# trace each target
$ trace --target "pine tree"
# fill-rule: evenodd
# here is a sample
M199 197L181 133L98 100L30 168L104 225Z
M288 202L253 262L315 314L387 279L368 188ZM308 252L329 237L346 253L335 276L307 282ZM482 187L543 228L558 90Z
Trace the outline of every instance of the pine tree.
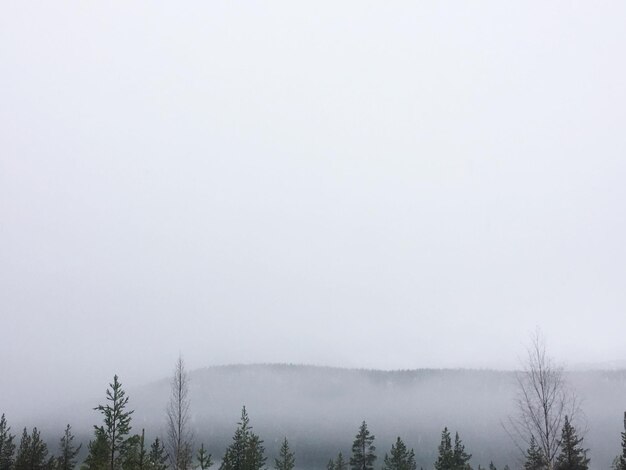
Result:
M123 450L120 454L121 466L124 470L145 470L148 465L148 452L145 443L145 430L142 428L142 433L133 435L129 437L125 440Z
M587 450L581 446L583 438L577 436L576 431L569 421L568 416L565 416L561 439L559 443L561 449L560 453L557 457L555 464L555 470L588 470L589 459L587 457Z
M118 470L122 463L127 446L133 442L128 442L128 435L131 429L130 423L133 410L126 411L127 404L129 399L126 395L119 380L115 374L113 382L109 384L110 388L106 392L107 401L111 402L104 405L100 405L93 409L99 411L104 415L104 426L95 426L96 429L100 429L105 436L109 446L109 453L108 466L110 470Z
M14 470L29 470L30 466L31 454L30 456L31 448L31 437L28 432L26 426L23 430L14 465Z
M74 438L75 438L71 431L71 427L68 423L60 440L59 447L60 454L57 460L57 470L72 470L76 467L77 461L76 457L80 451L82 444L77 447L76 448L73 442Z
M267 459L264 455L265 448L264 450L263 442L258 435L252 433L250 437L247 450L245 454L245 470L259 470L263 468Z
M344 458L342 452L339 452L334 463L334 469L337 470L348 470L348 463Z
M168 456L166 452L165 448L162 442L157 437L151 446L150 449L147 460L147 468L150 470L166 470L168 466L167 467Z
M250 435L249 417L248 417L245 406L242 409L241 421L239 422L233 437L233 441L226 451L219 470L243 470L245 463L245 453L248 443Z
M295 466L295 457L294 453L290 450L287 438L285 437L281 446L279 453L279 458L275 460L275 470L292 470Z
M212 455L206 452L205 447L204 449L204 444L201 444L200 448L197 453L198 468L201 470L206 470L213 465L212 459Z
M145 429L142 428L142 432L140 436L139 443L139 448L137 466L139 470L143 470L147 469L148 465L148 453L145 442Z
M534 436L531 436L530 445L529 449L526 451L525 455L524 470L543 470L547 468L546 461L545 457L541 448L537 444Z
M329 459L328 464L327 462L326 470L335 470L335 463L333 459Z
M38 430L34 427L30 436L25 427L22 436L15 461L14 470L50 470L53 465L53 459L47 460L48 451L47 446L43 441Z
M352 470L373 470L373 464L377 457L374 453L376 448L373 444L375 436L370 434L365 421L363 421L356 436L352 446L352 455L350 459L350 466Z
M124 442L123 452L120 452L119 459L119 468L126 470L139 470L141 435L130 435Z
M10 432L10 428L7 423L4 413L3 413L0 419L0 470L11 470L13 466L14 462L13 458L15 450L14 436Z
M489 465L489 470L497 470L492 460Z
M242 409L241 421L240 421L233 437L233 441L226 451L219 470L260 470L264 466L266 459L264 452L263 442L258 435L251 432L252 428L249 423L249 418L245 406Z
M454 446L453 453L454 470L471 470L471 465L470 467L469 461L472 455L465 452L465 448L457 432L455 435L455 442Z
M95 430L95 436L94 440L88 443L88 454L81 468L83 470L107 470L109 464L110 448L109 443L103 429L96 427Z
M624 432L621 433L621 454L616 457L614 461L613 466L614 470L626 470L626 411L624 414Z
M390 455L385 454L383 468L383 470L416 470L417 466L415 460L414 449L408 450L406 446L399 436L396 443L392 445Z
M454 453L452 447L451 436L446 426L442 432L441 441L438 450L439 454L434 466L436 470L454 470Z

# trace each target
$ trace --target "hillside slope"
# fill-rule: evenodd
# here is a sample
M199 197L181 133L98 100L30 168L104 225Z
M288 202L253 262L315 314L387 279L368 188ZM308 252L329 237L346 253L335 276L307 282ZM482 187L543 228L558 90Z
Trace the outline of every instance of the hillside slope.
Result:
M409 445L415 448L419 465L430 469L435 459L441 432L444 426L459 433L472 457L472 464L487 466L492 459L498 468L508 464L513 468L517 467L515 447L501 425L512 411L515 392L515 375L511 372L480 370L430 370L388 371L347 369L292 365L233 365L194 370L190 374L190 394L193 425L197 443L203 442L217 458L221 457L232 436L243 404L247 407L254 429L265 441L268 456L272 459L285 435L297 453L298 468L320 468L339 451L348 456L353 438L361 421L366 420L376 439L380 465L383 456L398 435ZM619 449L619 434L622 429L623 412L626 408L626 371L581 371L568 374L568 379L581 397L588 428L585 444L591 449L592 468L608 468ZM169 380L165 379L130 391L130 404L135 410L133 425L136 431L144 427L149 434L163 433L166 404L169 396ZM94 412L84 411L75 426L77 432L89 435L91 426L98 418Z

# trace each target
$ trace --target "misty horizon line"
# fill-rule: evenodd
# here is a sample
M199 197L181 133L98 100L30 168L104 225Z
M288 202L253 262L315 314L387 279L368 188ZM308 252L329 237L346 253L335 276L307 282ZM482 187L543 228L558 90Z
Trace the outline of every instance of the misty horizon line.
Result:
M203 370L225 368L265 367L326 369L346 371L379 372L400 373L424 371L466 371L471 372L475 371L482 372L521 372L524 368L516 367L472 366L455 366L433 367L429 366L421 367L404 367L394 368L359 366L349 366L307 362L291 362L287 361L281 362L252 361L248 362L233 362L218 364L190 368L188 372L192 373ZM620 370L626 370L626 360L619 359L608 361L603 361L567 364L556 362L556 366L562 368L565 372L572 371L580 372L589 371L600 371L607 370L611 371Z

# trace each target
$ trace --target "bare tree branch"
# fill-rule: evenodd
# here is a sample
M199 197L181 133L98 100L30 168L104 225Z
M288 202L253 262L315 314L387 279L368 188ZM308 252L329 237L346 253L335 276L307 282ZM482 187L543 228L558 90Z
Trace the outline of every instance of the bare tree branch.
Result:
M182 357L179 357L175 367L174 375L171 384L171 393L166 412L167 420L167 447L171 466L173 470L190 470L193 452L192 445L193 435L189 427L190 402L189 397L189 381Z
M566 415L573 421L580 413L579 402L573 391L569 389L563 375L563 368L555 365L546 352L545 341L538 329L531 337L531 342L527 351L527 358L523 368L516 376L518 391L515 401L516 413L508 418L507 422L504 426L506 431L513 440L519 451L524 454L530 445L531 437L535 440L545 456L547 469L552 470L560 447L559 441L562 424Z

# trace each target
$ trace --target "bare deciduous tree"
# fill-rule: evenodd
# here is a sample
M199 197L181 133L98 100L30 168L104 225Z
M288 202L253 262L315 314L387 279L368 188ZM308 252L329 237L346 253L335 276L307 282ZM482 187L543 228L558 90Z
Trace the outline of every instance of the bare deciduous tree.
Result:
M552 470L560 446L559 442L562 426L566 415L572 419L579 414L579 403L574 393L569 388L563 376L563 368L555 365L546 352L545 340L538 329L531 337L531 342L527 352L527 360L522 370L517 374L518 394L515 402L517 410L515 415L509 417L505 428L514 441L519 450L524 453L528 449L533 438L544 454L546 469Z
M192 432L189 428L189 412L190 408L189 393L189 381L182 357L179 357L175 367L174 375L171 384L171 391L170 400L167 409L167 446L171 467L175 470L188 470L191 468L192 456L192 444L193 436Z

